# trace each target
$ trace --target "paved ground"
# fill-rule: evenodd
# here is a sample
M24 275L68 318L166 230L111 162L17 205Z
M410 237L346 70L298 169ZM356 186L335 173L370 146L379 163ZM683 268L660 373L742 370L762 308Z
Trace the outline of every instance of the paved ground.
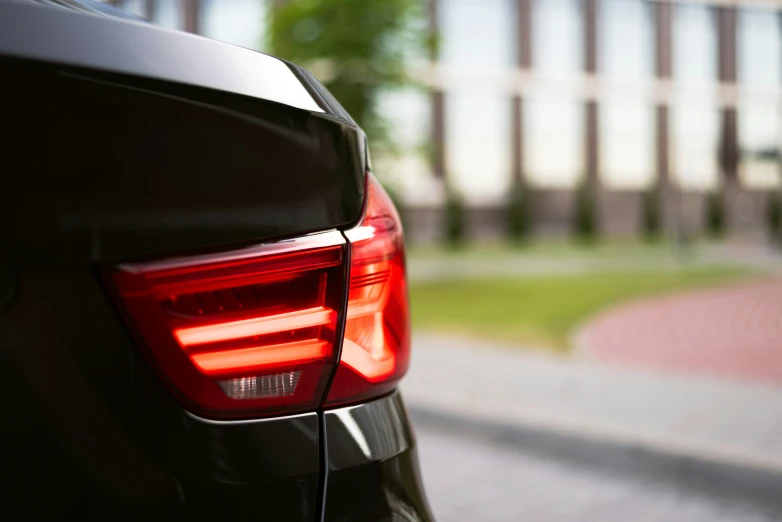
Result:
M624 304L607 311L586 325L577 338L577 349L594 358L613 362L678 371L713 374L782 384L782 279L672 295Z
M744 522L778 521L782 518L781 508L739 498L687 489L670 482L624 475L545 458L510 447L419 428L417 434L423 477L429 500L438 522L580 522L584 521L617 522Z
M571 359L482 340L416 334L411 369L401 387L417 425L424 479L435 514L440 521L679 521L782 521L782 290L782 281L629 305L604 314L577 336L587 346ZM419 277L467 276L596 270L575 264L526 267L511 264L455 266L431 275L422 270ZM765 257L757 258L757 266L772 272L779 268Z
M517 347L480 340L432 335L415 335L411 370L401 385L409 405L464 416L469 419L540 427L558 432L577 433L606 440L650 445L675 452L698 453L707 458L734 460L782 469L782 386L626 367L578 358L568 358L521 350Z

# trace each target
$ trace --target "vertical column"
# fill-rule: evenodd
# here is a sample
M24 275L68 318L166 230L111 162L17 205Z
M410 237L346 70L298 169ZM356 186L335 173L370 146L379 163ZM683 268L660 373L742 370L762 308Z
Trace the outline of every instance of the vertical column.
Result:
M512 100L512 130L511 134L512 144L512 173L514 186L524 182L524 143L523 110L523 100L520 93L515 93ZM531 47L532 37L531 33L532 29L531 13L533 0L517 0L517 21L516 25L517 41L517 68L527 70L532 67Z
M597 100L587 100L586 105L585 125L586 167L586 181L596 193L599 186L598 129ZM584 44L585 54L584 64L586 74L593 75L597 73L597 0L584 0L584 6L585 40Z
M183 0L184 22L184 31L197 34L199 33L199 0Z
M155 12L155 4L156 4L155 0L144 0L144 16L149 20L153 20Z
M719 161L722 180L721 189L727 228L734 228L737 220L733 219L732 207L740 192L738 180L739 152L736 105L722 107L720 118ZM719 8L718 14L719 26L719 79L722 85L732 85L736 83L737 74L736 31L737 20L735 7L724 6Z
M671 181L669 147L669 110L668 100L658 102L656 109L656 162L657 186L662 223L665 228L670 229L681 225L681 217L678 213L677 197ZM673 6L668 2L657 2L655 13L655 41L656 77L660 80L670 80L672 75L672 38L671 23Z
M445 142L445 103L444 94L439 86L435 86L431 93L431 116L432 166L434 175L439 178L446 179ZM433 36L437 36L439 31L438 14L438 0L429 0L429 28L430 32ZM438 57L435 51L431 55L432 63L437 63Z

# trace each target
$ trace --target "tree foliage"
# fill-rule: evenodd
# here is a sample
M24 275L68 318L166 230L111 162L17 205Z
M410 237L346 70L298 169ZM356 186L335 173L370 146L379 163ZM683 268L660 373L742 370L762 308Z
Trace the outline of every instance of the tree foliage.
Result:
M408 72L409 58L426 55L430 41L423 14L425 3L418 0L288 0L278 3L270 19L269 36L269 47L272 53L307 68L317 76L377 145L388 141L386 127L376 105L380 92L413 84Z
M769 193L769 197L767 209L767 222L769 234L772 242L778 245L782 245L782 195L777 191Z
M596 240L598 233L597 201L594 186L585 179L577 188L575 194L575 201L573 217L573 232L576 238L585 243L589 244Z
M446 198L444 212L444 238L445 245L451 248L457 249L463 246L466 239L466 211L463 198L459 192L452 188L448 188Z
M723 196L719 191L709 192L706 203L706 226L708 235L713 238L720 238L724 235L725 229L725 221Z
M659 239L662 231L661 200L660 189L658 185L654 185L642 193L641 212L642 231L644 238L648 241L655 241Z
M525 243L528 238L530 225L529 220L529 189L522 180L517 180L512 183L508 196L508 202L506 212L508 237L513 243L519 245Z

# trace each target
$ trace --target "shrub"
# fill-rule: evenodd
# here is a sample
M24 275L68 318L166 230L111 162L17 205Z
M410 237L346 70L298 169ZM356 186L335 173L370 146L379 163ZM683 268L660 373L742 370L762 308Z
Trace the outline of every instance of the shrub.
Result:
M528 239L529 231L528 204L527 203L528 195L527 193L528 189L522 181L515 181L511 187L509 194L508 203L506 211L508 237L513 242L517 244L523 243Z
M597 238L597 214L595 191L593 187L589 182L586 181L581 183L576 190L575 199L573 230L575 237L585 243L591 243Z
M644 238L648 241L655 241L660 238L661 230L661 200L659 187L655 185L651 187L642 194L641 209L642 214L641 218L642 231Z
M777 191L770 193L767 208L767 220L769 234L773 243L782 245L782 195Z
M708 235L713 238L718 238L724 235L725 228L724 207L722 195L719 191L714 191L709 194L706 206L706 226Z
M449 188L447 192L444 212L444 240L446 245L452 248L458 248L464 245L465 239L465 212L463 199L457 191Z

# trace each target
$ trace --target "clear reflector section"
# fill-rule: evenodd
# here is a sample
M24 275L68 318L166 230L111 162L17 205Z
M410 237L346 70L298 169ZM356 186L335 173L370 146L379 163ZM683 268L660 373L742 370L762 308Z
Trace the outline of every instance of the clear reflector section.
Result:
M292 395L295 391L301 372L297 371L269 375L244 377L226 380L216 382L226 395L234 399L254 399L272 397L282 397Z

